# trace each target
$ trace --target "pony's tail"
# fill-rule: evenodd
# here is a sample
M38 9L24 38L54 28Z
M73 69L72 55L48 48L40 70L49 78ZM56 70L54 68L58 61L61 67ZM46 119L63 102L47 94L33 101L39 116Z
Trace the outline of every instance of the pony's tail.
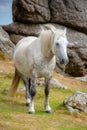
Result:
M19 81L20 81L20 77L17 70L15 68L15 72L11 86L8 92L8 96L13 97L14 97L15 94L18 87Z

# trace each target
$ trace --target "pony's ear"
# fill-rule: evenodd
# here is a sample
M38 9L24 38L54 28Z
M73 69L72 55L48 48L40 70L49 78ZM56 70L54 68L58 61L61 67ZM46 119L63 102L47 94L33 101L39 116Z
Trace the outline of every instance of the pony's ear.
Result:
M46 31L45 30L41 24L40 27L40 28L38 32L37 31L37 35L40 35L42 31Z
M44 27L41 25L40 24L41 31L45 31Z
M56 28L51 24L45 24L45 26L46 28L51 30L54 35Z
M64 34L65 36L67 32L67 28L65 28L64 30Z

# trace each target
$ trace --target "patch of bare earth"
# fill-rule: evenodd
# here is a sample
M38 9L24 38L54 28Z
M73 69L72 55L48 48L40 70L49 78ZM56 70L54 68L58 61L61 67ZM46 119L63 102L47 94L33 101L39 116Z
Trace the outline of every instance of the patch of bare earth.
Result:
M0 73L13 73L14 71L14 65L13 64L12 57L11 57L8 55L0 51Z
M13 73L14 71L14 67L12 61L5 61L1 60L0 63L0 72L5 73Z
M85 88L87 91L87 83L83 81L78 80L73 77L69 76L64 76L55 72L54 73L53 75L57 80L61 81L59 82L61 83L68 87L68 88L72 88L72 89L80 91L83 90L85 91Z

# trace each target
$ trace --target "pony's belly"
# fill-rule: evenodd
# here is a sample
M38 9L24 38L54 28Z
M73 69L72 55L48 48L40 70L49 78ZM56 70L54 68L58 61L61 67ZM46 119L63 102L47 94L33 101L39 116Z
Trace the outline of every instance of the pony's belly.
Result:
M43 72L38 72L37 75L38 78L43 77L48 77L52 76L52 72L54 71L41 71Z
M30 77L32 76L31 72L35 74L35 77L39 77L37 78L42 77L48 77L52 76L53 71L55 66L39 66L31 69L32 71L29 70L29 67L26 67L21 65L21 66L17 64L15 65L18 71L23 75L29 78Z

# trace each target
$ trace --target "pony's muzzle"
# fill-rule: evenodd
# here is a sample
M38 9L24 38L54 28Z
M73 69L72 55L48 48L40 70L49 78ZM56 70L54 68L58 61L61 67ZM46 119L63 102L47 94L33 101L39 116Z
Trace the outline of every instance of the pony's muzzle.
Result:
M60 64L66 64L70 61L69 60L67 57L66 59L62 59L60 60Z

